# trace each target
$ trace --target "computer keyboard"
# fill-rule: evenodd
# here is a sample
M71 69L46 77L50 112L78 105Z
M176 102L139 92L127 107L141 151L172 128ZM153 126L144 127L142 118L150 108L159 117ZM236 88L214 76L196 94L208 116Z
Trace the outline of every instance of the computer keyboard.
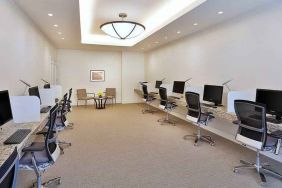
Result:
M46 113L50 111L51 107L52 106L46 106L48 107L43 107L40 109L40 113Z
M12 134L9 138L4 141L4 144L8 145L9 144L18 144L22 142L31 131L31 129L20 129L18 130Z

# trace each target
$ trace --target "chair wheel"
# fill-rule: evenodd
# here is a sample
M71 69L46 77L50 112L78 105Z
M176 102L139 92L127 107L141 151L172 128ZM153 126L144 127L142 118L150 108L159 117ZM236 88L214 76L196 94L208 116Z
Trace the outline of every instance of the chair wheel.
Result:
M198 144L196 143L194 143L194 146L198 146Z
M234 173L238 173L238 170L234 168L233 171Z
M215 143L210 143L211 146L215 146Z

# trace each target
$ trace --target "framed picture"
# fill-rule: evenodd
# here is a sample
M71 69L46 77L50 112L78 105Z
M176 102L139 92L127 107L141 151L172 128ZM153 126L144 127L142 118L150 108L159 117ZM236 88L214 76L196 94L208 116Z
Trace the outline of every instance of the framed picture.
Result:
M90 70L90 81L93 82L100 82L105 81L105 71L103 70Z

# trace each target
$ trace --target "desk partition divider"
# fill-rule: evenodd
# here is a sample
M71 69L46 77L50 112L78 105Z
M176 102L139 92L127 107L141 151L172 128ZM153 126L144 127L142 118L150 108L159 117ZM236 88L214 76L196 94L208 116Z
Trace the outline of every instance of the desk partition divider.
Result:
M38 97L34 96L11 96L10 99L14 123L22 123L39 122L40 120L40 101Z

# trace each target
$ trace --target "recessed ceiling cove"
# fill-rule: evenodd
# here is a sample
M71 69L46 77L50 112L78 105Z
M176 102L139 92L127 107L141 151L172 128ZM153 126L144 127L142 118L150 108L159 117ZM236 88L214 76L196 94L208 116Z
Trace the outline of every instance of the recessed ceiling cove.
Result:
M207 0L117 0L79 0L81 35L81 43L84 44L107 45L116 46L133 46L146 38L170 23L198 6ZM120 21L119 14L124 13L128 14L125 21L131 21L139 23L145 26L146 30L136 37L128 39L118 39L105 34L100 28L101 25L107 22L116 21Z

